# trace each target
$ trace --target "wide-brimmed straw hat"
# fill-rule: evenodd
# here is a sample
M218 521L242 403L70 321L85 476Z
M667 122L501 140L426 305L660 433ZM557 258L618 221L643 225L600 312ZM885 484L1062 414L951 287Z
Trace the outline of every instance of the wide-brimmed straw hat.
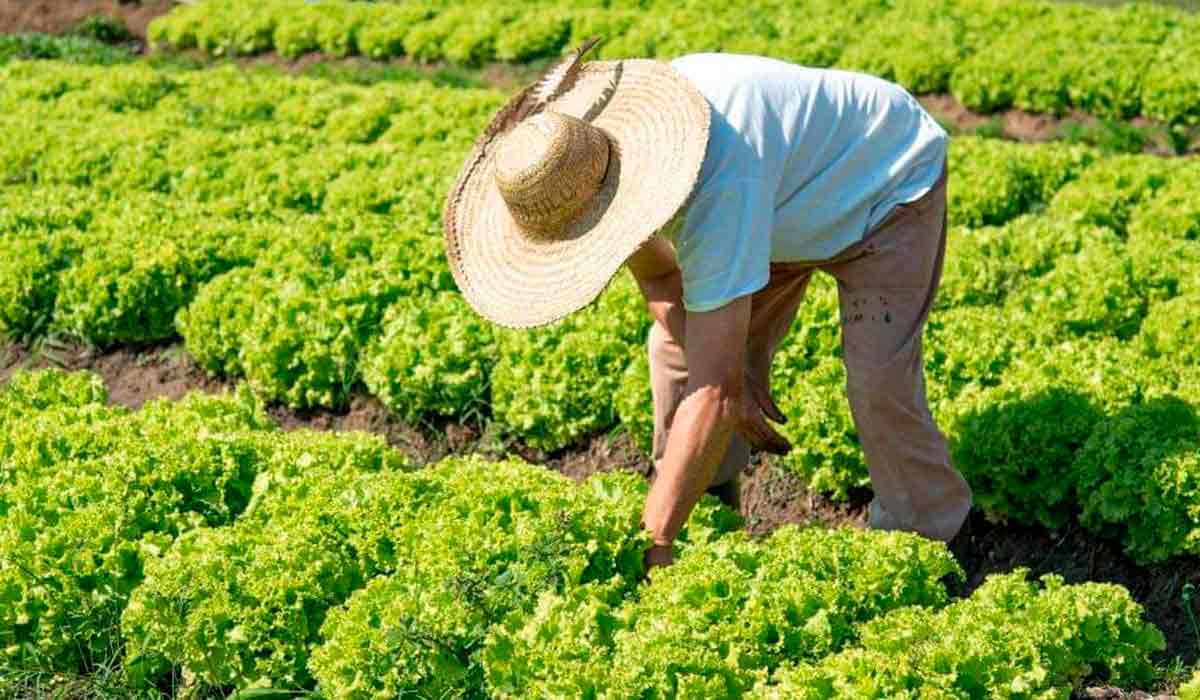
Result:
M627 258L669 222L691 196L706 151L710 119L708 102L685 78L665 62L643 59L581 63L582 57L596 42L590 39L501 109L474 147L445 203L444 230L449 264L460 290L480 315L508 328L548 324L588 305L600 294Z

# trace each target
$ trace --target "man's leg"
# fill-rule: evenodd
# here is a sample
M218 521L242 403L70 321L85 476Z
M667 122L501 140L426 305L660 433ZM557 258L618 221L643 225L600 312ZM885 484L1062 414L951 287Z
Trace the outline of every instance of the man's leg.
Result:
M844 359L848 377L847 389L852 413L862 443L876 499L871 508L871 527L914 531L945 542L953 538L970 510L972 497L968 484L951 463L946 441L934 422L926 400L921 343L922 333L940 279L945 247L946 224L945 181L920 200L899 209L853 251L846 261L823 267L838 279L843 332Z

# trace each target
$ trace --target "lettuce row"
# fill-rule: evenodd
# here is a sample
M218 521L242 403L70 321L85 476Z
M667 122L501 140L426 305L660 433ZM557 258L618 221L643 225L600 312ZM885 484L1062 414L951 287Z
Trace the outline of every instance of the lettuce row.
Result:
M1060 114L1076 109L1111 120L1145 115L1171 124L1196 124L1198 58L1193 46L1198 21L1181 10L1134 4L1108 9L1041 2L1015 5L988 0L857 0L849 4L823 0L799 6L775 0L748 9L735 3L616 3L571 5L545 0L511 8L440 2L391 4L341 1L272 0L249 7L234 0L214 0L179 8L149 25L151 43L178 49L196 48L217 56L247 55L273 50L291 59L314 50L339 57L354 53L380 60L404 55L422 62L446 61L470 67L497 60L524 62L550 57L594 34L608 39L597 54L603 58L666 57L701 51L760 53L803 64L867 71L901 83L914 92L950 92L974 110L993 111L1013 106L1036 112Z
M316 682L330 695L386 697L479 689L483 679L479 652L491 627L529 610L538 595L599 583L629 586L638 578L647 541L639 519L645 488L639 476L627 473L599 476L580 486L537 466L516 462L487 463L477 459L449 459L425 470L367 469L310 458L301 466L278 458L258 475L252 504L230 526L192 531L147 566L145 581L134 593L121 621L130 667L138 678L149 682L174 669L190 675L202 686L215 689L268 687L304 690ZM739 525L738 519L707 500L694 515L684 540L702 542ZM294 573L282 579L270 574L282 568Z

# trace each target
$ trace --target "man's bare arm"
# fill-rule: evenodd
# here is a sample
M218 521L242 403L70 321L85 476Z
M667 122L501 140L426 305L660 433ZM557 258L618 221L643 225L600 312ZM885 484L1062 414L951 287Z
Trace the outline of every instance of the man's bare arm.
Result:
M682 274L673 246L661 236L656 236L627 260L627 265L637 281L653 318L668 331L672 339L686 349L686 321L687 315L682 300ZM786 422L785 416L773 401L767 385L748 374L745 379L747 383L745 389L771 419L777 422Z
M791 446L766 421L757 398L745 389L745 351L750 319L751 298L746 295L714 311L686 314L688 382L684 397L676 412L663 457L657 465L657 475L646 501L644 521L658 547L665 547L672 543L694 506L711 482L735 431L740 433L756 448L779 453L784 452Z
M668 331L673 339L683 347L685 340L686 317L682 301L682 275L674 249L668 241L656 235L627 260L627 265L637 281L653 318Z

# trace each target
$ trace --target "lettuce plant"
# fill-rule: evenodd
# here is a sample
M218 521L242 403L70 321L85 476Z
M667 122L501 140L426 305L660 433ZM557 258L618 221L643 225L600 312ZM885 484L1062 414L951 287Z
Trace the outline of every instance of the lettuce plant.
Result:
M1118 155L1098 162L1086 169L1078 179L1064 187L1051 201L1051 210L1076 223L1102 225L1111 229L1123 237L1132 211L1141 202L1150 199L1157 190L1168 182L1172 168L1170 161L1151 156L1137 155Z
M461 419L479 415L488 402L490 373L496 359L491 325L475 314L459 294L443 292L431 296L425 295L402 298L384 314L381 337L366 352L368 359L363 371L365 384L389 409L411 421L433 416Z
M1093 583L1068 585L1056 575L1043 576L1037 583L1026 580L1027 571L1020 570L991 577L969 597L939 610L916 607L898 609L869 622L861 628L861 645L819 660L780 669L769 683L761 684L749 697L765 700L788 698L818 699L911 697L957 699L988 697L1029 698L1068 698L1074 686L1093 673L1114 683L1144 682L1154 675L1150 656L1165 647L1161 631L1141 619L1142 608L1118 585Z
M0 658L14 667L83 671L107 662L119 649L118 619L132 591L142 582L145 557L170 543L175 536L194 528L228 522L246 507L263 445L252 431L262 426L261 418L240 399L195 397L184 403L156 402L136 413L101 414L85 421L78 419L80 409L67 409L70 420L40 424L40 430L57 429L52 449L9 453L18 466L10 478L0 482L0 578L5 604L0 607ZM8 427L19 431L19 422Z
M941 578L961 573L944 546L906 534L783 528L760 545L734 535L688 550L675 566L658 572L631 597L622 598L618 588L600 585L541 597L533 614L493 630L484 655L489 690L500 697L740 697L783 662L817 658L854 641L856 623L904 605L942 605L947 597Z
M1175 396L1162 396L1132 406L1102 421L1076 455L1072 471L1078 475L1082 509L1081 520L1088 528L1120 536L1126 551L1138 561L1154 563L1182 554L1200 552L1200 420L1195 405Z

